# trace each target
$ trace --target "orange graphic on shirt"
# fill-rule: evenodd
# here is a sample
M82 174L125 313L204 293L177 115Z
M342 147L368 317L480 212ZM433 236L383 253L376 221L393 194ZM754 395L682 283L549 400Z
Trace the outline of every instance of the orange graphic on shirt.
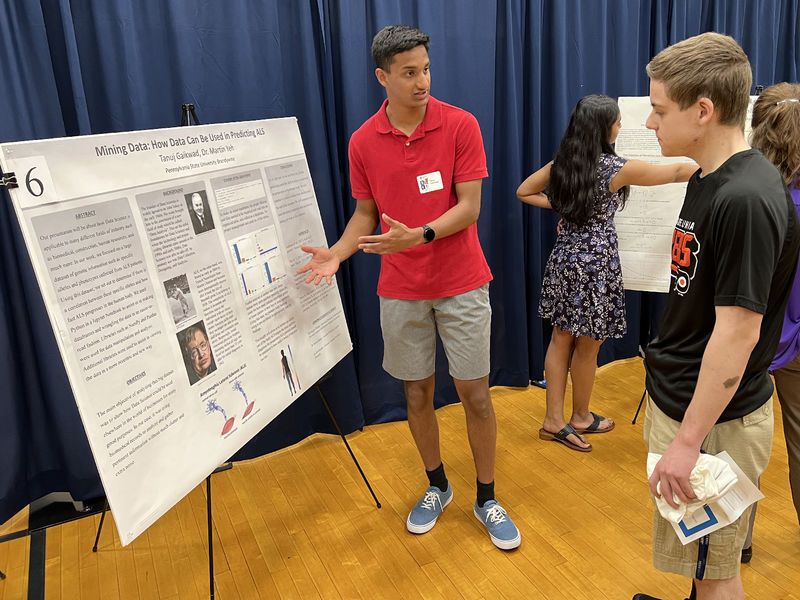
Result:
M693 232L689 232L676 228L673 234L671 257L671 276L674 282L675 289L680 295L684 295L688 290L697 268L697 257L700 246L699 242Z

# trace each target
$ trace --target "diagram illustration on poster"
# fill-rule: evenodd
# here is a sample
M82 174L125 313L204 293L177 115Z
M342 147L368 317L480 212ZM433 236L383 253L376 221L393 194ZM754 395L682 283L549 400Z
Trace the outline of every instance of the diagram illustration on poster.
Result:
M224 424L220 435L224 436L230 432L234 425L235 421L235 416L228 418L225 410L217 404L214 399L210 399L207 403L206 414L212 414L219 411L222 415L224 420Z
M242 417L243 419L247 417L252 411L256 401L248 401L247 395L240 381L236 380L233 384L233 390L238 391L242 394L246 407Z

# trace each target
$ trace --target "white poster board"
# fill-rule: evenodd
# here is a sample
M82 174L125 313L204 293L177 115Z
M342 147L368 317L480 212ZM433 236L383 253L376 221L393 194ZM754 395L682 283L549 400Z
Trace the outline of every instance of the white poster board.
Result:
M624 287L630 290L668 292L670 285L670 257L673 232L686 193L686 182L649 187L631 186L629 198L624 209L615 214L615 225L618 234L620 259L622 267ZM677 162L692 162L686 158L662 156L656 135L653 131L647 129L645 124L651 110L649 97L620 97L618 101L620 109L622 124L615 146L617 154L628 159L637 159L656 164L667 164ZM751 97L746 122L745 133L749 140L752 107L755 97Z
M300 245L327 245L296 119L277 119L4 144L0 145L0 162L5 173L14 172L20 186L10 192L86 432L123 544L129 543L235 452L350 351L351 345L337 286L310 286L295 271L308 260Z
M624 287L629 290L668 292L670 281L670 252L674 228L685 196L686 183L673 183L664 185L649 187L632 186L625 208L615 214L615 225L618 234L620 259L622 267ZM649 97L620 97L618 101L620 109L622 124L615 146L616 153L627 159L637 159L656 164L667 164L681 161L692 162L685 158L663 157L655 133L645 127L645 123L651 110Z

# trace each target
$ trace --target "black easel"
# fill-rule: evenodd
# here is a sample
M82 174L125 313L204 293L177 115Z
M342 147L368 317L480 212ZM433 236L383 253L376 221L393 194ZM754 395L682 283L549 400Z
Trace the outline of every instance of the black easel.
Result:
M4 174L0 169L0 186L4 186L10 189L14 187L17 187L16 180L14 173ZM5 580L6 578L5 573L0 570L0 580Z
M635 425L639 414L642 407L647 394L647 390L645 386L645 388L638 404L637 409L634 416L632 420L632 424ZM645 348L640 345L639 348L639 355L644 361L645 357Z
M211 600L215 599L213 560L213 525L211 495L211 475L207 475L206 480L207 506L208 557L209 565L209 596ZM200 124L196 114L194 104L190 103L182 104L182 109L181 126L190 126L192 119L195 126ZM212 474L233 468L232 462L228 461L223 465L215 469Z
M213 561L213 528L211 494L211 475L215 473L231 469L233 465L231 461L228 461L221 466L216 468L211 474L206 477L207 507L208 541L209 581L209 592L211 600L215 599ZM196 126L200 124L196 114L194 105L190 103L182 104L181 126L187 126L191 125L191 120ZM98 527L95 541L92 551L97 552L98 545L104 521L105 515L109 507L107 500L106 500Z
M106 513L110 508L106 497L87 506L83 512L64 517L39 517L34 525L34 514L31 515L28 529L0 537L0 542L6 541L27 535L31 535L31 556L29 573L40 572L41 576L37 578L29 577L28 600L39 600L44 598L45 528L101 512L101 516L92 551L97 552L100 537ZM338 423L333 412L319 385L333 375L329 371L314 385L334 425L376 504L377 509L382 507ZM211 494L211 474L206 479L208 535L209 576L210 596L211 600L215 599L213 561L213 528ZM181 126L200 124L193 103L182 104ZM0 185L10 189L18 186L14 173L4 173L0 172ZM212 474L233 468L232 462L229 461L213 471ZM0 580L7 577L0 571ZM102 500L102 509L98 504Z
M211 600L215 599L213 562L213 525L212 514L211 491L211 474L206 479L207 505L207 520L208 542L209 572L209 591ZM228 470L233 468L233 462L229 461L214 470L212 474Z
M213 600L215 596L214 586L213 563L213 529L212 516L211 493L211 474L206 479L207 503L208 541L209 571L210 597ZM106 513L109 509L109 505L106 498L99 523L95 541L92 551L97 552L99 540L101 533ZM214 470L212 474L228 470L233 468L233 463L228 461Z
M314 385L336 429L343 441L376 504L377 508L382 508L374 492L338 423L321 389L319 384L332 376L329 371ZM210 598L213 600L215 596L214 585L213 556L213 528L211 494L211 474L206 478L207 506L209 574ZM199 120L196 114L194 105L190 103L182 104L181 126L189 126L193 120L195 125L200 125ZM109 508L106 502L97 531L93 552L96 552L106 512ZM214 470L212 474L233 468L232 462L228 462Z
M187 126L191 125L190 118L194 121L194 125L198 125L200 124L196 114L194 104L188 103L182 105L182 109L181 126Z
M213 531L212 514L211 491L211 476L209 475L206 479L207 505L207 524L208 546L209 568L209 582L210 598L213 600L215 596L214 585L213 556Z
M319 385L333 376L330 371L315 383L314 387L319 395L338 433L345 445L350 455L378 508L382 507L369 482L338 423L333 412ZM211 492L211 474L206 479L207 509L209 576L210 596L211 600L215 599L213 561L213 530ZM96 553L106 511L110 508L106 499L92 550ZM228 462L214 470L212 474L231 469L233 462Z
M639 403L635 414L631 423L635 425L640 411L647 393L645 388L645 390L643 393Z

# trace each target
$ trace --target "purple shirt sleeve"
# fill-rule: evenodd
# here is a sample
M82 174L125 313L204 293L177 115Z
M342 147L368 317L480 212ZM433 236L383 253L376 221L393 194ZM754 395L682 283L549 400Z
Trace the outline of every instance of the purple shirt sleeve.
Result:
M786 310L782 332L775 358L770 366L770 370L775 370L783 367L790 363L800 352L800 264L795 273L795 277ZM789 189L800 218L800 180L796 179Z

